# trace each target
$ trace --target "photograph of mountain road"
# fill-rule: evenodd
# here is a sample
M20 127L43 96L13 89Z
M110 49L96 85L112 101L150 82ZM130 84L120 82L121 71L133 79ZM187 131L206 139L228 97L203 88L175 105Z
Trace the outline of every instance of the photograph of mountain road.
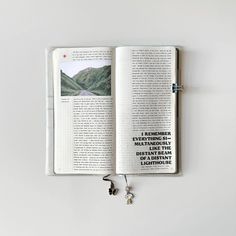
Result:
M66 73L61 70L61 96L111 96L111 65L107 65L97 68L89 67L81 70L76 73L75 75L71 76L67 75Z

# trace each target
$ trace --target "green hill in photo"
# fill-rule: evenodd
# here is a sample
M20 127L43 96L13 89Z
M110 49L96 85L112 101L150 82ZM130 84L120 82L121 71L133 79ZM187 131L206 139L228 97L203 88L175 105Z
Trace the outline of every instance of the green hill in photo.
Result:
M80 91L84 89L71 78L61 71L61 96L74 96L79 95Z
M100 96L110 96L111 94L111 67L109 64L108 66L104 66L100 68L94 68L90 67L85 69L81 71L73 77L73 80L82 87L86 90Z

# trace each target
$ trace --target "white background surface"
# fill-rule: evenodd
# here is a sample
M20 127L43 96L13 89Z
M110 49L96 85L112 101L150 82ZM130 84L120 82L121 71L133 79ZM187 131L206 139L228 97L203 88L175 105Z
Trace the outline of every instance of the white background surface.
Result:
M0 158L0 235L6 236L89 235L125 235L196 236L223 235L232 236L236 234L236 158L235 154L236 124L236 2L232 0L216 1L203 0L195 1L170 1L166 0L120 1L99 1L59 0L45 1L24 0L18 1L0 0L1 55L0 60L1 75ZM44 48L51 46L102 45L135 45L146 44L166 44L184 46L183 65L183 76L185 91L182 101L182 155L183 177L131 177L130 181L135 187L136 198L134 206L125 206L123 196L124 181L119 182L120 194L116 197L111 197L106 193L108 185L101 181L99 177L48 177L44 175L45 157L45 65Z

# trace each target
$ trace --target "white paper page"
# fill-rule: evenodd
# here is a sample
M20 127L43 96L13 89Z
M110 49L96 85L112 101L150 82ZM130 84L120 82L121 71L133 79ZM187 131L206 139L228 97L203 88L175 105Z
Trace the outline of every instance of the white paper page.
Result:
M114 128L112 122L112 99L111 78L112 48L102 47L91 47L89 48L59 48L53 51L53 60L54 70L53 68L54 84L55 126L54 133L55 137L54 170L56 174L105 174L113 172L112 158L113 154L113 132Z
M176 72L176 49L173 47L120 47L116 49L116 170L117 174L165 173L176 173L176 94L172 93L172 83L175 83L177 79Z

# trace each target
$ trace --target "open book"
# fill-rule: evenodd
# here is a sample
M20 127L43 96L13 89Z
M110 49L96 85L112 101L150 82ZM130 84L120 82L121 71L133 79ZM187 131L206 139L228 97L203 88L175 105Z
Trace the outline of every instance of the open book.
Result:
M137 174L178 173L178 167L178 69L179 53L177 47L165 46L129 46L125 47L91 47L69 48L55 48L48 51L47 124L47 174Z

